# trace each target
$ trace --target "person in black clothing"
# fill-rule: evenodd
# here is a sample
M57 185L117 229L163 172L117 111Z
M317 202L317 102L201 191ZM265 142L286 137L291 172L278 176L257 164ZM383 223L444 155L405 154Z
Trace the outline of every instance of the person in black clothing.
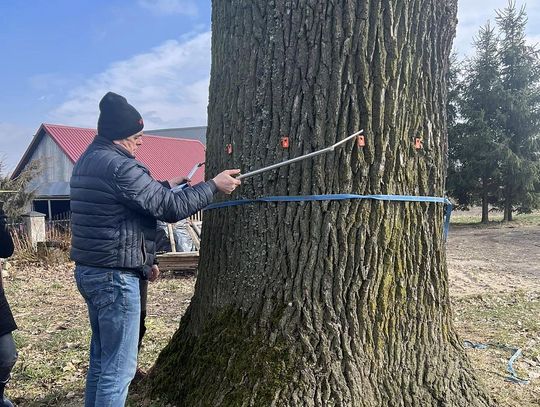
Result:
M12 407L13 405L4 395L4 390L6 385L10 378L11 371L17 359L17 354L12 334L13 330L17 329L16 325L4 292L0 264L0 407ZM7 229L6 222L6 217L2 208L3 202L0 202L0 258L5 258L10 257L13 253L14 248L12 239Z

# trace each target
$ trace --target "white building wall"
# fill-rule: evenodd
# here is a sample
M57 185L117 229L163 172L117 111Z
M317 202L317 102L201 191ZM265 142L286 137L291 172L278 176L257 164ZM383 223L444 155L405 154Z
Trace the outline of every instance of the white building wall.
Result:
M73 169L73 164L52 138L47 133L35 149L30 161L39 160L41 164L42 170L39 176L36 177L31 183L30 188L33 189L38 186L46 183L57 182L69 182Z

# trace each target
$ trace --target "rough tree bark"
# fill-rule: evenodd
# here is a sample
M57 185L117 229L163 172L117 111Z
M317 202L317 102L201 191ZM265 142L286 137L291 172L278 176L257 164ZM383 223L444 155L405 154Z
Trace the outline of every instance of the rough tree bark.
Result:
M509 222L513 221L513 208L511 195L512 196L510 192L505 192L505 198L503 214L503 221L505 222ZM506 187L509 188L511 187Z
M200 269L194 297L175 335L159 357L149 380L153 395L173 401L178 406L484 406L491 405L474 377L452 323L443 237L443 206L438 204L383 202L366 200L247 205L205 212ZM443 196L447 150L445 107L449 54L456 27L456 0L249 0L214 0L212 16L212 61L207 142L207 174L212 175L224 168L254 169L327 146L363 127L367 145L360 149L354 142L327 155L246 180L235 197L345 193ZM282 135L290 137L290 149L279 147ZM423 139L423 149L416 150L414 139ZM232 144L232 155L225 151L226 144Z

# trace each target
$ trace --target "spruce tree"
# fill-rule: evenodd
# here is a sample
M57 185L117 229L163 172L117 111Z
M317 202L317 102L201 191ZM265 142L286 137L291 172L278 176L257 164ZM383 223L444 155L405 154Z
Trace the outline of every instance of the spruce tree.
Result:
M458 110L452 123L452 111L449 112L450 125L449 138L449 156L450 160L448 184L448 191L463 208L480 203L482 207L482 223L488 223L489 205L496 202L500 183L500 161L501 149L500 144L502 133L500 126L501 114L502 87L500 77L500 67L498 52L498 41L495 31L488 22L480 31L474 43L476 54L466 65L462 81L457 80L458 73L454 73L454 86L450 88L449 96L455 99L454 105Z
M502 164L503 186L503 199L500 206L504 209L504 221L512 221L512 212L516 209L520 213L527 213L539 206L539 192L538 188L540 177L539 157L540 153L539 127L540 123L540 63L538 51L535 46L531 46L526 43L525 31L527 23L527 15L524 7L517 9L514 1L510 1L505 9L497 12L497 21L501 34L501 44L500 53L503 94L503 107L504 115L501 122L504 131L504 135L501 145L503 149L504 157Z

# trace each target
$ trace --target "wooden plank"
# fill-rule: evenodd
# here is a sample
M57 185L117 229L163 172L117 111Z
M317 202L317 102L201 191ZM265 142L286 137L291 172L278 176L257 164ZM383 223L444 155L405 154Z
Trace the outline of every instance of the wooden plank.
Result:
M167 226L168 233L170 242L171 250L172 252L176 252L176 245L175 241L173 228L172 224L168 223Z
M202 222L193 222L191 223L192 225L194 230L197 234L199 236L199 240L201 238L202 226Z
M203 215L203 211L200 211L195 214L189 217L188 219L191 221L197 221L201 222L202 220Z
M190 236L197 251L201 250L200 249L200 237L199 237L194 229L193 225L189 222L187 222L185 227Z
M157 255L158 260L160 269L165 270L194 270L197 268L199 259L199 254L198 250L193 252L183 252L169 253L161 254Z

